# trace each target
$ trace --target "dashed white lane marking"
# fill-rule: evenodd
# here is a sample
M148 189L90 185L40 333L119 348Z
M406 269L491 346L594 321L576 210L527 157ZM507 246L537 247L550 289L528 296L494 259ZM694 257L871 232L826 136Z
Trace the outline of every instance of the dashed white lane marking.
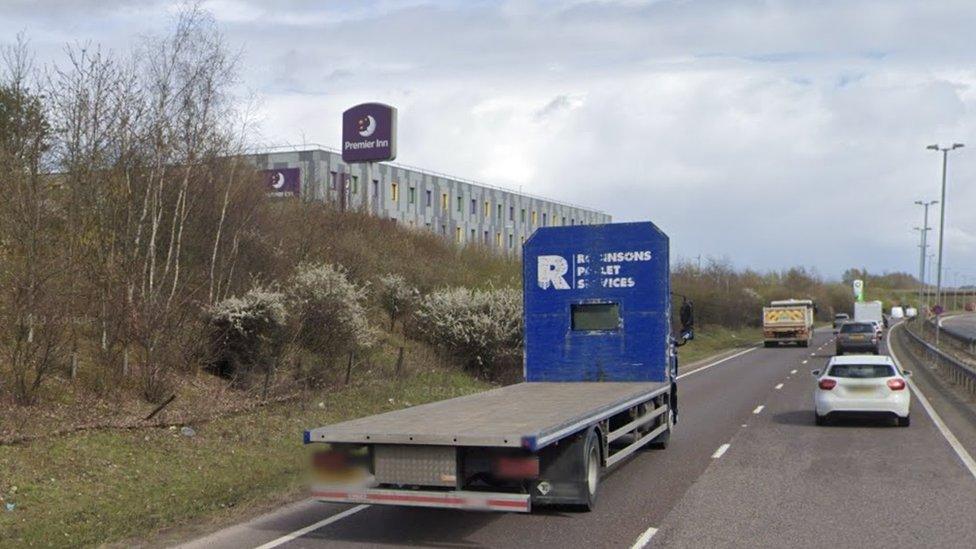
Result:
M941 417L934 409L928 400L911 379L907 379L908 384L915 396L931 418L933 422L940 432L950 445L971 475L976 479L976 460L971 456L944 422ZM890 355L895 362L899 370L903 370L900 362L896 355L889 348Z
M811 353L810 356L812 357L816 356L816 353Z
M808 362L808 360L804 360L803 359L802 364L807 364Z
M782 383L780 383L775 386L776 391L777 390L783 389L782 388L784 384Z
M643 533L640 535L630 549L641 549L647 545L650 541L653 536L657 533L658 529L653 527L650 527Z
M790 374L793 375L797 373L797 371L798 370L794 369L790 371Z
M264 544L255 549L272 549L301 537L308 533L353 515L370 507L370 505L361 504L331 516L325 519Z
M730 447L730 443L725 443L720 446L711 456L714 460L722 457L726 453Z
M745 428L746 427L749 425L745 424L741 424L741 427Z
M764 408L764 405L759 405L754 409L752 413L754 414L758 414L761 413Z
M705 370L753 351L759 347L750 347L750 348L717 361L688 372L679 375L676 379L681 379L685 377Z

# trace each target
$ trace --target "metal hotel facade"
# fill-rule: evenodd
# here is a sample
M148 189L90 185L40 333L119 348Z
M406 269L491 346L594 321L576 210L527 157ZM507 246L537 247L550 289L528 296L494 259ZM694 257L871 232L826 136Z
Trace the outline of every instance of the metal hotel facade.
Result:
M407 227L430 230L460 244L478 243L505 253L521 253L521 243L539 226L584 225L610 223L611 216L603 212L402 166L392 163L375 163L370 170L366 164L346 164L338 151L317 147L309 150L273 152L249 155L256 166L263 170L299 168L301 175L301 195L303 199L325 201L353 210L362 209L381 218L392 220Z

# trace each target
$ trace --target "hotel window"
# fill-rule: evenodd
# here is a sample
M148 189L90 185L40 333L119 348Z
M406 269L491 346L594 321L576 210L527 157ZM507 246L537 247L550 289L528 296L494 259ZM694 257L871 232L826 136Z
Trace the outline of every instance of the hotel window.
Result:
M432 191L428 190L426 192L426 199L425 206L429 208L432 204Z
M521 223L525 223L526 219L526 211L523 207L520 212L520 221Z
M458 228L457 226L455 234L455 239L458 244L462 241L463 233L462 235L462 230L459 226Z
M476 241L476 231L475 229L471 229L470 232L470 241L473 243L477 242Z
M564 226L566 225L566 218L564 215L561 219L561 225Z
M358 176L352 176L351 178L352 182L352 186L351 191L352 194L357 194L358 192Z
M571 226L575 226L576 222L575 224L575 218L571 218Z
M501 221L503 217L503 205L498 203L497 208L497 218L500 222Z
M463 199L460 195L457 198L457 212L460 213L463 211Z
M411 204L415 204L416 202L416 188L412 186L410 188L409 186L408 197L408 203Z
M514 235L510 233L508 236L508 246L510 249L514 247Z
M496 232L495 245L500 248L502 245L502 236L500 232Z
M533 227L537 225L538 218L537 215L537 211L532 211L531 214L531 224Z
M547 226L547 215L548 214L544 213L542 215L542 225L543 227Z
M441 198L441 208L442 212L446 212L448 208L448 194L446 193L442 193Z
M489 243L489 231L484 231L484 239L483 241L485 245L488 245Z
M489 218L490 214L490 204L488 200L484 201L484 216L486 219Z
M510 206L509 211L509 221L514 221L514 210L515 210L514 206Z
M398 202L398 184L394 182L392 183L391 184L391 200L394 202Z
M337 187L337 182L338 176L337 172L332 171L334 172L330 172L330 188L334 191Z
M442 224L441 227L441 234L445 236L447 235L447 226L446 224Z
M475 199L471 199L470 209L470 213L472 214L476 214L477 212L477 200Z

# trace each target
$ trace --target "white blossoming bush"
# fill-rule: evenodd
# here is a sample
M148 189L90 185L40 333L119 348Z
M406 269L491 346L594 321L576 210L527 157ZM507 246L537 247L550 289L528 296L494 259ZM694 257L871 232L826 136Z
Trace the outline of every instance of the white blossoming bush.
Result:
M322 381L327 370L333 368L341 357L370 347L375 343L376 333L369 324L365 305L368 295L368 288L350 281L344 267L326 264L302 264L289 283L289 300L294 320L297 337L302 346L321 359L316 366L304 373L312 383Z
M281 293L256 287L240 297L231 297L216 304L206 312L210 338L210 368L216 374L232 379L238 384L250 384L253 373L269 373L273 366L285 340L287 313L285 296Z
M379 277L377 296L382 308L388 315L390 319L390 331L394 330L395 320L410 312L415 306L419 297L419 293L417 289L409 285L403 276L395 274L387 274Z
M497 378L503 368L515 366L521 357L523 336L522 305L521 292L515 289L472 290L465 288L453 288L435 291L421 299L413 315L415 331L429 343L444 348L467 366L485 377Z

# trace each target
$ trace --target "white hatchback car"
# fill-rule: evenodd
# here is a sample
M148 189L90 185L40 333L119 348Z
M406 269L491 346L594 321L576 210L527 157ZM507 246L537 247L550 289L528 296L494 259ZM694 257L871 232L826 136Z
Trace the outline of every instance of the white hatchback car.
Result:
M850 355L832 357L824 371L816 370L811 371L818 383L814 393L816 425L824 425L831 416L849 413L884 415L895 418L899 426L910 426L910 393L907 383L908 371L899 372L898 368L889 356Z

